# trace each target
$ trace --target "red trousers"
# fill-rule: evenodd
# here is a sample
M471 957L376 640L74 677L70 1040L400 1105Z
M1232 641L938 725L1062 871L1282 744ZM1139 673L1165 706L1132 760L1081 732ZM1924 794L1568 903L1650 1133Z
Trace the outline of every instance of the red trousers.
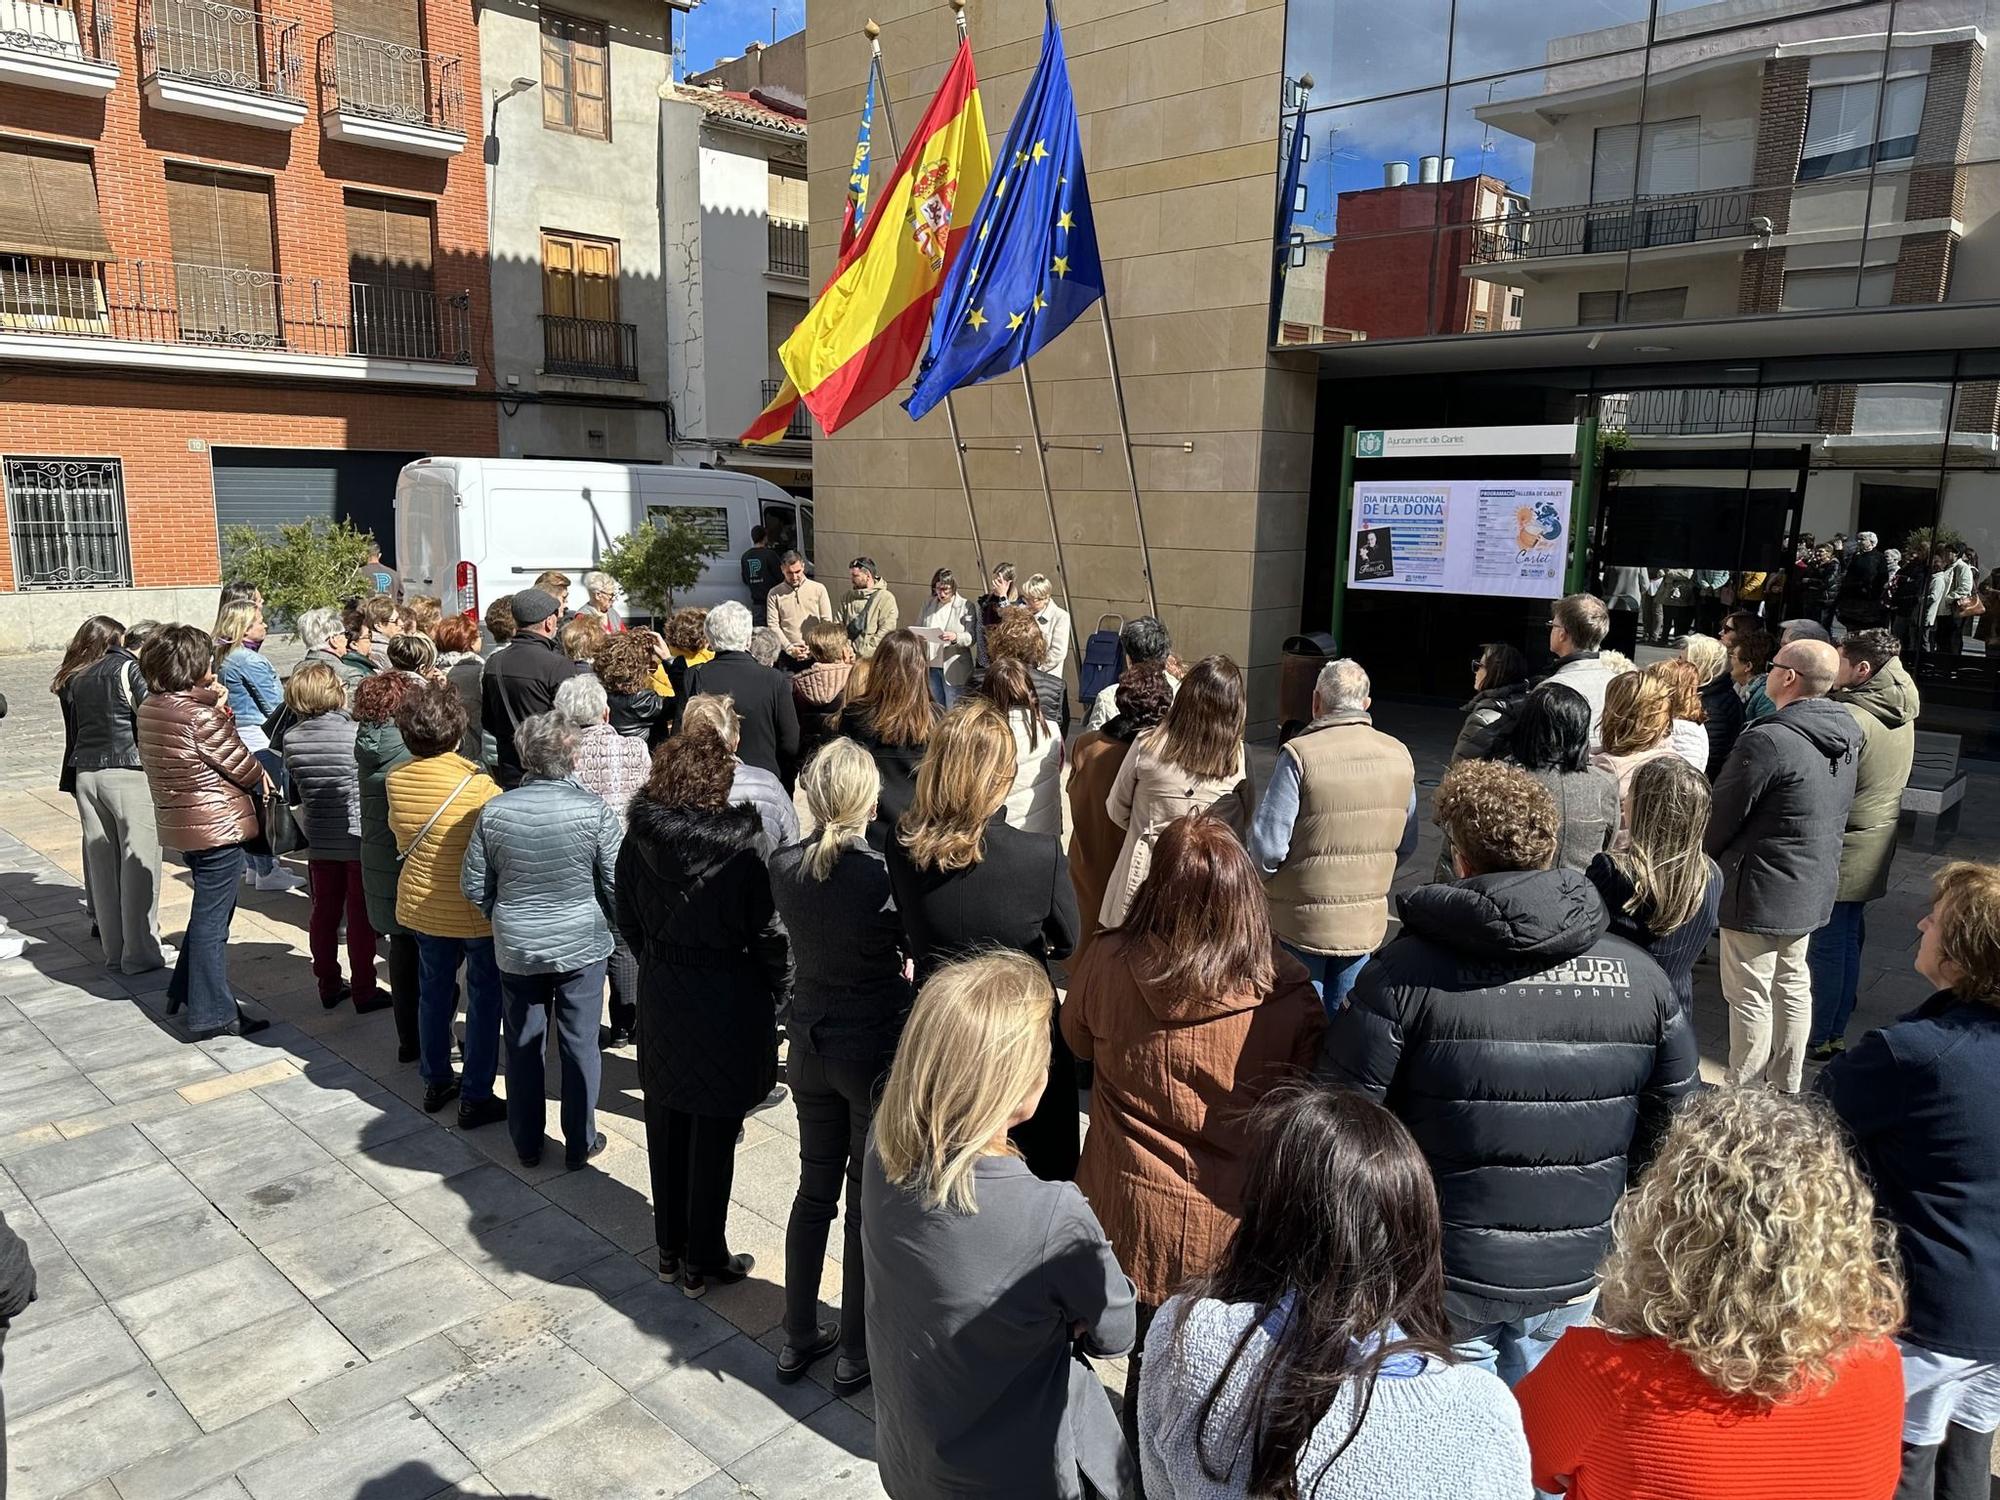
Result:
M339 960L339 932L343 915L346 921L349 964L357 1002L365 1004L373 997L376 989L374 973L377 939L366 912L360 861L309 860L307 865L310 902L308 931L311 966L323 1000L337 992L343 980Z

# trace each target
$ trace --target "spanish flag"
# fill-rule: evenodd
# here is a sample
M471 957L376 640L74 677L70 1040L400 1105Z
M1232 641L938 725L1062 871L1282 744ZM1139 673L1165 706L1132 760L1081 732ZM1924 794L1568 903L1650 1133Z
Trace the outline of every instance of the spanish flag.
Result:
M941 87L910 140L857 239L842 256L824 290L780 350L781 360L802 401L831 433L890 393L907 375L926 341L933 304L960 237L984 194L991 171L991 158L969 42L963 39Z
M799 393L788 374L781 382L778 392L741 435L739 441L746 445L770 445L783 440L800 399Z

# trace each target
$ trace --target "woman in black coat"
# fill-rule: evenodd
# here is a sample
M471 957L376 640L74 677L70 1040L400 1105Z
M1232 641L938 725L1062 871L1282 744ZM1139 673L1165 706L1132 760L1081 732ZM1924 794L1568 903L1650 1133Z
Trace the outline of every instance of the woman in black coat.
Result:
M914 799L917 772L941 712L930 695L924 648L918 638L906 628L885 635L869 664L865 689L850 699L839 714L835 732L856 742L871 754L881 779L880 810L868 827L868 842L878 850L886 850L896 822Z
M1006 719L984 698L965 698L946 714L935 731L918 776L914 800L887 852L890 883L919 986L944 964L987 946L1015 949L1047 964L1070 955L1081 931L1075 897L1058 835L1028 833L1005 823L1004 804L1015 775L1015 741ZM1034 1115L1010 1133L1032 1171L1046 1180L1073 1178L1080 1150L1074 1057L1053 1026L1049 1081Z
M771 1093L777 1074L776 1015L791 986L791 955L757 843L761 824L755 808L728 803L736 759L712 728L700 725L676 736L658 752L647 785L633 800L614 876L619 932L639 963L639 1066L644 1097L661 1280L680 1281L689 1297L744 1279L755 1265L752 1257L728 1252L726 1225L737 1135L748 1113Z

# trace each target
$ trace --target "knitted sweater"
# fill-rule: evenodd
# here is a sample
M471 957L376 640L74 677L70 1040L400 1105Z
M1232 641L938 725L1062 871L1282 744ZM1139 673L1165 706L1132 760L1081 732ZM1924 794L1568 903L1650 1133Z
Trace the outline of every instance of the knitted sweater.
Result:
M1386 1496L1450 1497L1454 1500L1520 1500L1530 1493L1528 1450L1515 1400L1498 1377L1471 1366L1448 1366L1427 1360L1422 1373L1379 1379L1365 1424L1316 1488L1310 1483L1347 1434L1359 1393L1344 1388L1302 1454L1298 1470L1306 1500L1379 1500ZM1139 1459L1149 1500L1226 1500L1247 1495L1248 1449L1240 1454L1228 1480L1209 1479L1197 1450L1198 1417L1205 1398L1255 1311L1251 1306L1172 1297L1162 1307L1147 1336L1139 1401ZM1236 1430L1252 1372L1274 1345L1262 1329L1214 1410L1212 1453Z

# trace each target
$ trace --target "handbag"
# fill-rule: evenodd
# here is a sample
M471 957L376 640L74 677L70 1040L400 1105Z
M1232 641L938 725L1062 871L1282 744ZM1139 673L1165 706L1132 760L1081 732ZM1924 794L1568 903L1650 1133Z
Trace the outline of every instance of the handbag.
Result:
M1975 593L1961 598L1955 602L1955 612L1960 619L1983 617L1987 612L1987 607L1982 597Z
M259 832L242 846L249 854L275 858L295 852L305 846L306 840L294 815L290 804L275 782L266 784L266 790L254 796Z

